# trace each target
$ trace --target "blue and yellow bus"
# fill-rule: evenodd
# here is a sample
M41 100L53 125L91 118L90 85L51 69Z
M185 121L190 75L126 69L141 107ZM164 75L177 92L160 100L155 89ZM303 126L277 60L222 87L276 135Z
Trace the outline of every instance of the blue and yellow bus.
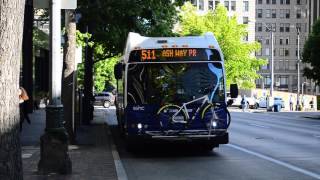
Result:
M137 142L149 139L155 139L177 141L189 141L199 143L208 149L217 147L221 144L227 144L229 140L228 129L231 119L230 115L227 109L226 94L226 81L223 55L217 41L212 33L207 33L202 36L178 37L145 37L135 33L129 33L123 56L118 64L116 64L114 70L117 81L117 88L116 103L118 124L123 134L126 138L127 142ZM232 97L237 97L238 90L236 85L231 85L230 90Z

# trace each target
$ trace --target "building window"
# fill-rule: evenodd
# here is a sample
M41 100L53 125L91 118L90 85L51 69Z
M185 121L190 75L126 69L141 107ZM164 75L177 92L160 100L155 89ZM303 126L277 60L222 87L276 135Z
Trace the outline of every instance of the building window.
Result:
M301 0L297 0L297 5L301 5Z
M285 12L285 16L286 18L290 18L290 9L286 9Z
M266 18L270 18L271 16L271 10L270 9L266 9Z
M262 9L257 9L257 18L262 18Z
M262 0L258 0L258 4L262 4Z
M288 9L281 9L280 12L280 18L290 18L290 10Z
M204 10L204 0L199 0L199 10Z
M285 49L285 50L284 53L285 51L285 56L289 56L289 49Z
M208 8L209 10L213 10L214 8L214 7L213 3L214 5L213 0L209 0L208 3Z
M243 17L243 24L248 24L249 22L249 21L248 17Z
M284 38L280 37L279 42L280 45L283 45L283 39Z
M289 37L287 37L286 40L286 45L289 45Z
M265 50L265 55L268 56L270 55L270 50L271 49L267 48Z
M268 45L270 44L270 39L268 38L265 39L265 44Z
M280 9L280 18L285 18L285 10L284 9Z
M218 0L216 0L215 3L215 7L217 7L219 5L220 1Z
M236 1L231 1L231 9L232 11L236 11Z
M280 4L288 4L289 5L290 4L290 0L280 0Z
M285 32L290 32L290 23L285 23Z
M280 27L279 31L282 32L284 32L284 23L280 23Z
M258 23L256 24L257 32L262 32L262 23Z
M229 1L224 1L224 5L227 10L229 11Z
M266 0L266 4L270 4L270 0Z
M284 48L280 48L279 51L279 56L284 56Z
M297 11L296 18L299 19L301 18L301 9L297 9Z
M276 18L276 9L272 9L272 18Z
M276 4L276 0L272 0L272 4Z
M243 1L243 11L248 12L249 10L249 1Z
M296 27L297 31L302 32L301 27L301 23L296 23Z

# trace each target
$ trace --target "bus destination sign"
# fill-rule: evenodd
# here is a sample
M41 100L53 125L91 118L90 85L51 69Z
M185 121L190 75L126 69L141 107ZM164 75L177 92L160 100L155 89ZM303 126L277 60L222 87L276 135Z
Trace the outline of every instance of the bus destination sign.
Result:
M129 58L129 62L171 62L178 61L176 62L187 61L221 61L220 56L218 51L214 49L198 48L167 48L165 49L147 49L135 50L131 52Z
M197 49L143 49L145 50L141 50L141 60L144 61L150 61L158 59L169 58L176 58L193 57L197 57Z

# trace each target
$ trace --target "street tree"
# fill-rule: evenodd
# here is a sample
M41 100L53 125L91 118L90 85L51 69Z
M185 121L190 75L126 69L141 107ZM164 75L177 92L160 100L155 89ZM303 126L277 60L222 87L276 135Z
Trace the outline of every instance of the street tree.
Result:
M21 149L19 133L19 100L18 96L19 90L19 82L22 45L23 23L25 3L25 0L2 0L0 3L0 91L1 95L0 102L0 173L0 179L17 180L23 179L22 163L21 156Z
M92 36L90 40L94 42L94 47L87 47L84 66L84 103L86 111L84 113L85 119L91 119L92 115L91 111L94 110L90 104L92 101L93 69L96 62L102 61L106 62L110 58L117 56L122 53L128 33L131 31L138 32L144 35L155 36L164 36L172 33L173 26L177 19L176 4L181 3L181 0L176 1L173 3L168 0L111 0L107 1L95 0L91 1L83 0L78 1L79 12L81 15L79 26L81 31L90 33ZM96 53L96 49L102 49L104 53ZM95 71L99 73L103 71Z
M262 65L266 64L266 61L262 59L258 59L254 56L254 52L260 50L260 44L256 42L247 42L243 40L248 33L244 24L238 24L236 16L229 17L226 8L220 5L214 10L202 15L198 14L195 7L191 3L187 3L181 8L180 17L180 28L179 33L182 35L200 35L206 32L213 32L222 50L225 61L227 84L233 83L237 83L241 89L251 88L255 87L255 80L261 76L257 72Z
M318 19L315 23L312 28L312 32L310 33L308 38L304 46L303 52L302 55L302 62L307 64L307 65L304 69L304 76L305 76L309 79L315 80L314 81L318 84L316 85L320 85L320 36L320 19Z
M64 49L63 67L62 88L62 101L63 105L65 126L68 133L70 142L74 144L75 138L73 124L74 102L75 82L76 81L75 76L76 42L76 17L75 10L65 10L65 28L66 32L65 36L66 38Z

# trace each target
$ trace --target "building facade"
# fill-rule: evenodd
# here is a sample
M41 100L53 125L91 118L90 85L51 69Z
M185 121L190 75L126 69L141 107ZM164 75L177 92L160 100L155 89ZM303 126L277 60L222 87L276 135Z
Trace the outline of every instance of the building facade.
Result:
M256 0L256 41L261 42L261 51L256 53L256 57L267 59L269 63L258 72L263 76L255 82L258 88L270 88L271 80L271 61L272 57L271 48L271 29L273 32L273 50L274 90L279 90L293 92L297 92L298 88L298 70L300 75L300 91L304 90L304 93L312 94L315 90L314 85L311 81L304 78L303 73L304 64L300 63L298 68L298 55L302 52L304 44L308 36L309 28L308 17L309 13L308 4L308 0Z
M255 0L190 0L191 3L196 7L197 7L199 13L205 13L211 10L213 10L220 4L224 6L228 11L229 16L231 16L236 15L238 22L239 23L243 24L247 24L248 36L243 38L246 41L251 42L255 40Z

